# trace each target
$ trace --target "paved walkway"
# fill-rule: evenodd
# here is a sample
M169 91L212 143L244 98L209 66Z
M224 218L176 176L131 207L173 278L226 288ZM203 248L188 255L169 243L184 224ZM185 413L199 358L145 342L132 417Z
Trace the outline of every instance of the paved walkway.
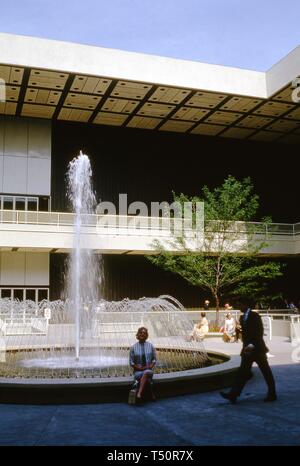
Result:
M221 398L218 391L159 400L155 403L149 403L140 408L121 403L114 403L91 405L47 405L43 406L21 405L0 405L0 445L58 445L166 446L223 445L300 445L300 363L295 363L291 358L293 348L286 338L277 337L269 345L271 352L274 356L270 361L277 383L279 399L273 403L262 403L267 389L258 367L254 367L254 376L248 383L237 405L231 405ZM234 354L240 351L240 343L226 344L215 337L204 342L207 349L214 349Z

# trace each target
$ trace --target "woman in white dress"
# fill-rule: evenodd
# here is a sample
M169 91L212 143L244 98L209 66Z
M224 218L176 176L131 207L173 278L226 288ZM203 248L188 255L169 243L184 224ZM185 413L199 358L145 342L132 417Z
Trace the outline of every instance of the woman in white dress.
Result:
M224 341L229 342L233 342L235 341L236 323L234 317L230 314L232 313L228 313L227 315L226 313L224 328L224 333L223 337Z
M194 327L193 331L190 335L189 340L202 341L206 335L209 331L209 327L205 312L201 312L201 317L200 322L194 325Z

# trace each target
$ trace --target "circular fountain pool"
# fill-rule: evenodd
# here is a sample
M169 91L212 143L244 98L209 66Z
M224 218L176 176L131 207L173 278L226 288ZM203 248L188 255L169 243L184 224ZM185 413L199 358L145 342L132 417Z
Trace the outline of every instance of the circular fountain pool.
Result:
M75 356L75 350L58 349L50 352L44 349L36 350L30 350L8 351L6 354L6 360L0 364L0 377L44 379L94 378L129 377L132 373L128 360L129 348L84 348L81 351L79 360ZM166 348L161 349L157 348L157 364L155 370L156 374L168 373L178 371L179 361L180 359L180 370L182 371L204 367L208 367L212 364L212 360L207 357L203 358L203 352L196 349L181 349L176 356L174 350Z

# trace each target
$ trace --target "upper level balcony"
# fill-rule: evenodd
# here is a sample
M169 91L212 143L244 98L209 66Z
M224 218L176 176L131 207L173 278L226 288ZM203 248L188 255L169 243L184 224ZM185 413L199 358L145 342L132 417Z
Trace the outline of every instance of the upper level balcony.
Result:
M174 240L178 234L174 234L174 227L177 232L184 228L186 243L191 250L203 250L213 253L218 250L220 242L219 235L215 228L209 232L206 227L206 233L193 229L188 225L184 225L182 219L172 218L111 215L83 215L82 220L82 229L81 246L99 253L132 254L150 254L155 252L155 240L160 241L167 250L180 253L180 249ZM0 210L0 250L4 251L61 252L69 252L74 246L74 214L61 212L48 212L5 210ZM290 256L300 254L300 223L292 224L277 223L273 224L233 222L226 233L228 244L228 251L234 253L247 248L251 230L251 241L255 240L259 244L265 241L265 245L260 251L260 255L271 256ZM210 243L210 250L208 251L206 239L208 235L213 239Z

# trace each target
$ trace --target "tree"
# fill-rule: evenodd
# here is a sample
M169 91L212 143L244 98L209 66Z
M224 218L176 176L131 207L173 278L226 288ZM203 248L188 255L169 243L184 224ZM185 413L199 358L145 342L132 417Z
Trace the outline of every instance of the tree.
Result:
M193 285L197 286L209 292L214 298L217 311L220 309L220 301L221 297L238 296L249 296L257 300L262 296L271 280L282 275L280 263L259 258L259 252L267 245L266 240L265 226L272 221L265 218L261 224L249 223L256 215L259 205L259 197L253 193L253 186L249 177L239 181L230 175L221 185L213 190L204 185L201 195L190 198L183 194L177 195L173 193L174 200L182 205L189 201L193 207L193 215L195 215L195 207L197 202L204 202L204 228L203 241L199 247L192 247L190 242L185 235L175 238L172 244L172 249L178 250L176 254L170 252L157 240L155 244L157 253L147 257L151 262L167 271L177 274ZM217 313L217 324L219 319Z

